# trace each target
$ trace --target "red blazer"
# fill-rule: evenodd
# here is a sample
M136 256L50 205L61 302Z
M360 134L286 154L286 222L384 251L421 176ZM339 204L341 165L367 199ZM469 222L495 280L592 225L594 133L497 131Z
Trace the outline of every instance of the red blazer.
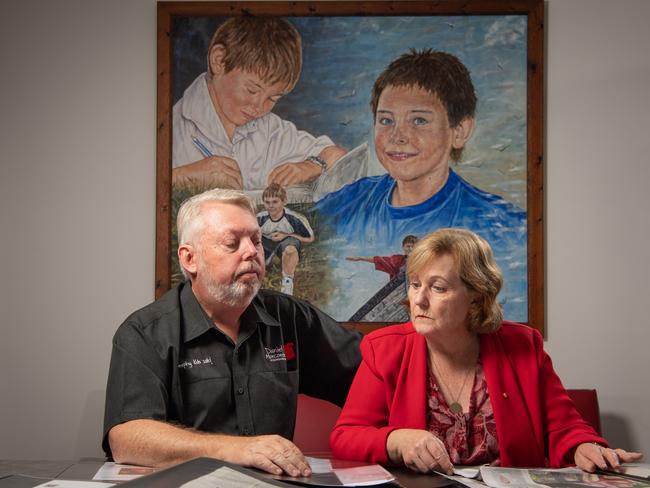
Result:
M501 467L558 467L573 464L573 453L576 446L584 442L606 443L580 416L553 368L551 360L543 349L543 340L538 331L523 325L504 322L498 332L480 335L480 348L483 367L496 423ZM427 348L425 339L408 323L380 329L366 336L361 343L362 360L348 395L347 401L329 439L334 457L387 464L386 439L391 431L401 428L426 429L427 409L426 387L427 373Z

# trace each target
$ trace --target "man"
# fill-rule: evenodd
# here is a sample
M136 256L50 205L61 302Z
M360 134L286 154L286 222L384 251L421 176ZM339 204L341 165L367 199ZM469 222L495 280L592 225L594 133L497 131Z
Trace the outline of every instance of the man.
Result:
M284 472L292 476L309 475L311 470L297 447L289 440L293 433L298 391L342 405L359 361L358 336L342 328L332 319L307 303L276 292L259 289L265 270L261 231L257 223L254 204L241 191L217 189L194 196L181 206L177 218L180 266L188 280L172 289L157 301L131 315L115 333L107 389L103 447L117 462L166 467L202 455L279 474Z

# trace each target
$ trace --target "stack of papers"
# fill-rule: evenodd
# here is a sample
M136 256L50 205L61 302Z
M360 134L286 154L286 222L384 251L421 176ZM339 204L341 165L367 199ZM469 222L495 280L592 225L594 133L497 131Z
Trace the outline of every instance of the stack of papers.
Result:
M370 464L351 461L306 457L306 459L312 469L312 476L296 478L282 475L272 477L275 479L308 485L327 486L342 486L351 487L376 485L389 482L395 480L394 476L381 466L377 464Z

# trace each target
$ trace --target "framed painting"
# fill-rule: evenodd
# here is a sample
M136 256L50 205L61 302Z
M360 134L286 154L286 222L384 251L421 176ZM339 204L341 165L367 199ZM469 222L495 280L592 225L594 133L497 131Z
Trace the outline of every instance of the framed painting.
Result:
M156 298L183 279L176 258L175 215L182 200L211 188L240 188L258 204L258 221L263 231L267 269L264 286L307 299L338 320L362 331L407 319L405 264L412 245L431 231L445 227L468 228L488 240L505 277L499 298L506 318L544 330L543 140L543 6L542 0L481 1L469 2L451 0L438 2L158 2Z

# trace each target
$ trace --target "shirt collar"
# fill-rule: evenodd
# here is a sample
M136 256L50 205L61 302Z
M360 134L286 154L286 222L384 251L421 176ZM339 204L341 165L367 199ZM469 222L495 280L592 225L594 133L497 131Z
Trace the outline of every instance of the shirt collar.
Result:
M192 290L190 280L183 283L180 297L183 314L183 323L182 338L184 343L188 342L203 334L207 331L216 328L198 302Z
M242 126L237 127L233 136L232 144L235 144L244 139L254 132L258 130L258 119L254 119Z
M203 134L218 134L217 140L222 141L229 141L222 123L214 108L209 94L207 72L204 72L196 78L192 84L186 89L183 96L182 109L182 113L183 117L193 122ZM258 119L255 119L242 126L236 128L233 138L232 144L239 142L258 129Z
M450 167L447 180L441 189L428 199L418 204L404 207L396 207L391 204L392 195L396 187L396 181L389 176L390 188L385 198L385 204L392 218L397 219L411 218L427 212L437 211L441 211L448 200L452 199L455 191L460 185L460 180L456 173Z
M261 324L269 326L281 326L280 322L269 314L266 310L263 300L262 294L258 293L242 315L241 320L242 324L247 323Z
M210 330L216 329L212 321L201 307L192 290L190 282L186 281L182 286L181 295L181 301L183 313L183 319L184 325L182 333L184 343L188 342ZM244 311L240 319L240 329L238 342L241 342L250 336L257 329L258 325L263 325L275 327L279 327L280 323L266 311L262 299L258 293L253 299L250 305Z

